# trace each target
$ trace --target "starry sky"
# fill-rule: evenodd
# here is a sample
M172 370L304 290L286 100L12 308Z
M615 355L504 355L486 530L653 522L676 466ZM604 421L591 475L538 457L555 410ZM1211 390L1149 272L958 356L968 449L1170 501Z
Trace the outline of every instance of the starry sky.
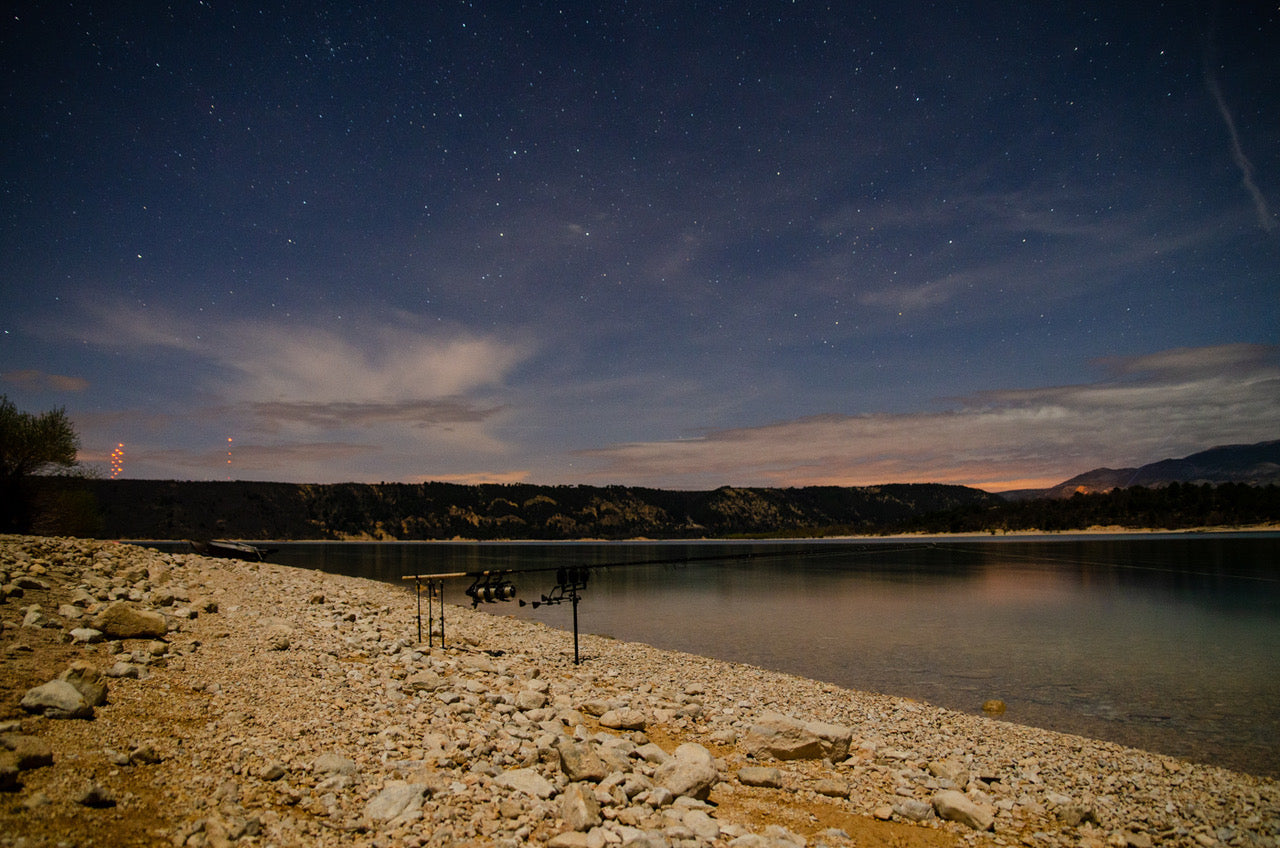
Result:
M1136 465L1220 445L1280 438L1280 15L1275 2L808 2L503 2L191 3L10 3L0 21L0 210L0 391L24 411L64 407L82 437L81 461L106 477L116 449L124 477L314 482L426 480L708 488L937 481L998 490L1051 485L1092 467Z

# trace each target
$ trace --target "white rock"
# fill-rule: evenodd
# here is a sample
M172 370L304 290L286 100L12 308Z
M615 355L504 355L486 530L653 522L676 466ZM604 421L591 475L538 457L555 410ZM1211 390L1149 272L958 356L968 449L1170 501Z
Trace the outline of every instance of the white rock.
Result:
M91 628L75 628L70 631L70 635L73 643L86 644L94 644L102 642L105 637L101 631Z
M751 766L739 769L737 775L738 781L745 785L756 787L781 788L783 778L780 770L772 767Z
M702 810L688 810L683 816L682 820L684 825L690 829L699 839L710 842L720 837L720 825L708 813Z
M782 760L807 759L827 759L838 761L847 757L852 734L851 728L820 722L806 722L775 712L767 712L749 728L740 745L747 754L760 758L770 757Z
M602 823L600 805L593 792L582 783L571 783L560 796L559 816L572 830L584 832Z
M696 743L684 743L677 748L672 759L660 766L654 776L657 782L677 796L687 796L702 800L706 799L719 776L712 755L702 746Z
M599 719L601 726L613 729L636 730L644 730L647 724L647 720L644 714L637 710L630 708L607 710Z
M325 753L317 757L313 763L312 770L321 774L354 775L357 770L357 764L351 759L335 753Z
M954 790L941 790L933 796L932 805L940 818L961 823L981 832L992 829L994 822L994 816L991 810L977 804L958 791Z
M93 718L93 708L72 684L63 680L54 680L28 690L19 705L28 712L39 713L51 718Z
M420 813L426 786L419 784L413 784L403 781L390 781L384 787L381 792L366 805L365 812L366 817L375 822L406 822L414 819Z
M57 678L69 683L78 690L90 707L100 706L106 703L107 695L107 686L100 671L90 663L83 661L75 661Z
M555 786L531 768L520 768L507 771L494 778L496 784L545 800L555 795Z

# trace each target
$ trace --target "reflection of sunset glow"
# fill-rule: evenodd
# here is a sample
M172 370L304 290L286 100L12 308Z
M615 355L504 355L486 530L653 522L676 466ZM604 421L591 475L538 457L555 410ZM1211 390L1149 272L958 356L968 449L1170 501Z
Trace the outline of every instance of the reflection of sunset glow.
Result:
M1039 569L1033 570L997 568L982 569L974 587L985 601L990 604L1011 603L1015 604L1065 599L1078 590L1067 575Z
M1053 487L1062 481L1060 477L1042 476L1016 479L993 479L976 482L971 482L967 484L986 491L995 493L1025 489L1044 489Z
M117 446L110 455L111 479L115 479L121 475L123 471L124 456L123 443L118 443Z

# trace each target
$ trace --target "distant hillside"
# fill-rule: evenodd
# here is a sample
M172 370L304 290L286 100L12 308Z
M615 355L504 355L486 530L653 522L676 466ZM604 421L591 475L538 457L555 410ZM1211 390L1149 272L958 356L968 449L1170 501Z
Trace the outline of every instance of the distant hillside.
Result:
M1255 486L1280 485L1280 439L1253 444L1219 446L1179 459L1167 459L1134 468L1097 468L1075 476L1051 488L1000 493L1006 500L1017 501L1035 498L1068 498L1075 494L1099 493L1136 486L1159 488L1175 483L1205 484L1242 483Z
M922 514L1000 504L999 497L973 488L935 484L901 484L869 487L731 488L692 492L625 487L423 484L342 484L320 485L247 482L193 482L138 480L74 480L50 478L43 481L50 501L77 503L79 525L61 532L110 538L161 539L207 538L270 539L481 539L682 538L872 532ZM44 532L60 532L56 522L71 520L52 509ZM91 505L95 513L91 522L83 518Z

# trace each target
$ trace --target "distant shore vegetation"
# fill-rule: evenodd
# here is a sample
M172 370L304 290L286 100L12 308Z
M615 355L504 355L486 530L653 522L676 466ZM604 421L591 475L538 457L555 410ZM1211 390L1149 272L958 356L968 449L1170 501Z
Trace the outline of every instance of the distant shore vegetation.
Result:
M903 532L934 533L990 533L1031 531L1060 532L1110 527L1157 530L1188 530L1202 528L1254 527L1280 523L1280 486L1253 486L1241 483L1207 484L1172 483L1161 487L1132 486L1103 493L1077 493L1066 499L1042 498L1018 502L1006 502L990 508L961 507L951 510L918 516L903 523L899 529Z
M1058 499L1011 501L977 489L939 484L901 484L865 487L747 488L728 487L698 492L625 487L426 484L309 484L86 479L43 477L37 504L64 506L37 511L28 530L43 534L135 539L416 540L501 540L809 538L909 534L986 534L1081 531L1096 528L1179 531L1210 527L1251 527L1280 524L1280 487L1234 483L1125 488Z

